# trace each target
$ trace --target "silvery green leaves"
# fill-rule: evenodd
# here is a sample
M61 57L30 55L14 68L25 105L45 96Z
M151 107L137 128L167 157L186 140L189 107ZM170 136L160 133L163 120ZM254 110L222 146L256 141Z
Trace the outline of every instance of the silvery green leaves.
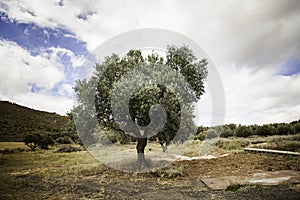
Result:
M213 64L206 59L206 55L198 45L182 35L169 31L157 29L140 29L118 35L100 45L87 60L87 69L94 62L94 72L87 75L81 75L84 79L78 80L75 88L76 96L74 109L75 113L75 123L83 143L95 158L108 165L124 171L138 171L140 166L131 168L128 166L136 162L136 157L138 153L138 161L148 168L143 170L150 171L165 166L166 162L173 161L177 155L181 155L189 145L186 141L191 135L196 133L196 127L194 123L194 106L204 92L204 83L209 70L208 66ZM169 150L164 153L161 149L155 149L146 153L146 160L144 156L144 151L148 140L158 142L166 150L167 145ZM135 152L131 142L138 142ZM82 71L90 72L92 70L86 69ZM148 142L148 146L154 144Z

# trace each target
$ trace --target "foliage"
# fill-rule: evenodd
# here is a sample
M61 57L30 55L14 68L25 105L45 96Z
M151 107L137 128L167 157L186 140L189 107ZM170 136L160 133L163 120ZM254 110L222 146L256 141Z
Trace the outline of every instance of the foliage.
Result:
M166 122L163 128L156 136L159 142L163 146L168 145L173 139L181 126L184 133L177 138L180 143L187 138L194 127L192 110L193 110L192 102L199 100L204 91L204 84L203 82L207 75L206 65L209 63L204 59L198 61L192 51L186 46L179 47L173 46L167 46L166 60L157 54L153 53L146 58L142 54L140 50L131 50L122 58L115 54L105 58L104 62L95 65L96 71L90 80L79 80L76 82L75 91L79 105L73 111L78 119L80 125L79 129L86 134L83 139L86 144L90 144L94 138L93 133L97 126L93 119L93 105L95 102L95 109L98 123L103 127L114 130L113 134L106 134L107 138L113 142L128 143L131 139L123 134L123 130L132 133L131 137L147 137L156 140L147 129L142 131L137 127L144 127L150 124L151 120L156 120L162 119L162 116L156 115L151 119L151 115L156 113L157 109L152 106L158 104L163 106L166 112ZM137 90L133 92L129 100L129 115L126 114L126 109L120 104L115 105L121 113L125 115L121 120L117 121L125 126L121 129L116 122L112 112L112 93L117 82L122 82L122 89L117 95L121 97L129 92L128 90L143 80L143 75L131 71L138 70L140 66L149 66L146 70L147 73L159 66L169 66L173 71L181 74L189 84L185 84L183 89L189 94L184 97L188 104L189 108L187 108L185 113L183 107L180 107L181 97L176 96L174 92L179 89L178 83L174 82L171 75L164 77L165 79L170 78L174 88L168 88L163 85L154 83L145 84ZM132 73L135 81L127 80L123 77L126 75L130 76ZM135 123L131 126L129 125L131 120ZM180 119L184 114L186 118ZM180 120L185 120L182 124ZM118 132L118 136L114 135Z
M45 135L40 135L38 139L38 146L42 149L48 149L49 145L54 145L54 141L51 135L47 134L43 134Z
M274 127L271 125L261 125L263 126L259 126L256 130L255 133L256 135L265 136L269 136L274 135L276 134L276 130L275 127Z
M73 121L73 117L71 113L67 113L67 116L61 116L55 113L51 113L47 112L39 111L5 101L0 101L0 141L24 141L26 135L31 135L34 133L39 133L42 135L50 135L56 142L60 143L64 143L68 142L73 143L79 143L81 142ZM31 145L35 146L33 143Z
M230 137L234 135L234 130L229 127L225 125L226 126L223 126L220 136L221 137L226 138Z
M54 144L54 140L53 139L49 134L46 134L42 135L38 133L33 133L35 134L30 134L26 135L24 141L25 145L26 145L31 148L32 151L35 151L36 148L39 147L42 149L48 149L48 146Z
M71 144L72 142L73 141L69 138L71 137L65 136L61 137L60 137L55 140L55 142L59 143L60 144Z
M287 135L291 134L291 129L289 125L287 124L281 123L283 124L281 124L277 126L277 130L276 131L277 135Z
M158 176L162 178L172 178L185 176L187 173L187 166L185 164L181 163L179 164L178 164L167 167L160 169L156 172L154 173Z
M293 133L295 134L300 133L300 122L293 124Z
M81 151L81 148L71 145L68 145L61 147L57 150L56 151L56 152L61 153L67 153Z
M234 192L240 189L241 188L246 186L247 185L239 184L233 184L229 185L226 189L226 191L230 191Z
M194 137L194 140L198 140L202 141L205 140L206 134L203 132L199 134Z
M39 111L5 101L0 101L0 141L20 141L24 140L24 139L27 134L31 134L35 132L53 133L57 133L61 131L67 122L67 117L58 115L59 114Z
M244 126L240 125L240 127L239 125L235 131L235 135L238 137L245 137L243 138L248 137L251 135L252 135L252 129L250 127L246 126Z
M272 124L256 125L257 124L251 125L245 126L245 125L227 124L223 125L221 132L220 137L225 138L234 136L239 137L248 137L252 135L268 136L277 135L287 135L300 133L300 120L296 121L294 121L288 124L289 123L276 123ZM198 130L202 131L204 127L199 126ZM215 129L217 128L218 129L220 127L216 126L218 127L211 127Z
M212 139L218 137L218 134L216 130L214 129L208 129L206 132L206 139Z
M40 138L40 134L28 134L30 135L26 135L24 141L25 145L26 145L31 148L32 151L36 151L34 150L38 147L38 143Z
M209 129L207 127L199 126L198 125L197 131L196 135L197 133L197 135Z

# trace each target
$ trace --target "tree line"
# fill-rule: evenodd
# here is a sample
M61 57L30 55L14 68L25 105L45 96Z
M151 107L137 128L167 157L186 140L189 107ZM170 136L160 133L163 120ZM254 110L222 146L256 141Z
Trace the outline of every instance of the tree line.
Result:
M219 136L223 138L234 137L245 137L243 138L254 136L254 135L261 136L284 135L289 135L296 134L300 133L300 120L296 121L294 121L290 123L278 123L259 125L256 124L252 125L243 125L239 124L239 125L231 123L232 124L226 124L222 126L217 126L209 128L210 127L199 126L197 130L197 134L194 139L197 140L201 140L214 138Z

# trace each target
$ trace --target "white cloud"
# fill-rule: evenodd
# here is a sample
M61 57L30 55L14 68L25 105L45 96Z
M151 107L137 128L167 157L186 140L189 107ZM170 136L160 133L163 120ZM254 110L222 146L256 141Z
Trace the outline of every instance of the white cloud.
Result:
M277 75L280 66L290 58L300 58L300 5L298 0L268 0L262 1L258 0L246 1L230 0L224 1L206 0L196 1L191 0L188 2L180 0L128 1L119 0L97 1L64 1L64 6L59 6L57 1L40 0L24 1L8 1L3 1L8 5L7 12L10 17L25 22L33 22L41 26L66 28L72 32L80 39L86 42L89 50L93 50L102 42L112 36L132 29L153 27L173 30L186 35L202 46L218 67L224 83L227 106L227 112L226 121L241 123L264 123L276 121L289 121L299 118L299 79L299 75L289 77ZM15 85L21 91L28 89L22 83L30 80L17 74L4 72L10 80L16 80ZM11 68L10 72L26 69L18 69L18 66L23 66L21 59L23 54L14 54L17 61L9 60ZM30 78L44 85L57 82L56 78L48 81L42 80L34 74ZM75 58L71 52L61 49L52 49L56 52L64 52L71 56L75 65L81 58ZM1 92L8 90L11 82L1 81ZM209 113L211 109L209 103L204 105L204 113ZM204 96L202 102L210 101L208 94ZM77 18L81 14L86 16L86 20ZM40 63L39 59L33 58L34 62Z
M300 75L286 76L277 75L276 70L268 68L263 68L257 71L254 71L248 68L236 68L233 66L228 66L226 69L226 74L223 75L223 83L225 88L227 113L226 114L226 122L247 124L251 124L255 123L259 124L275 122L282 122L284 121L289 122L300 118Z
M9 6L9 16L18 20L28 22L33 22L42 26L55 27L63 27L75 33L77 37L87 42L88 49L93 50L102 42L110 37L119 33L133 29L151 27L168 29L182 33L190 37L204 47L211 57L219 63L229 62L233 62L239 65L263 65L267 63L277 63L292 56L300 56L300 43L299 38L300 28L298 25L300 21L300 6L297 0L276 1L268 0L265 1L255 0L249 2L245 1L232 0L222 1L192 1L186 2L181 0L173 1L175 0L144 1L139 0L135 1L110 0L99 1L95 0L83 1L65 1L63 6L58 6L58 1L36 0L30 1L5 1ZM78 15L88 13L93 13L87 17L87 20L79 19Z
M63 70L63 66L58 62L55 62L55 59L49 59L40 55L33 56L26 50L19 46L15 43L10 41L0 40L0 58L1 56L0 78L1 82L0 87L0 96L4 99L14 100L19 103L29 105L35 108L41 108L50 110L54 108L55 102L49 102L51 96L45 92L54 88L57 83L64 81L65 77ZM42 89L38 94L31 93L32 84L34 84ZM61 106L55 105L61 110L54 110L52 111L62 112L66 109L61 109ZM69 87L64 86L64 90L68 90ZM52 97L59 101L59 97Z
M65 115L67 111L68 113L73 107L73 100L69 98L59 96L55 96L47 94L39 93L21 93L17 94L12 97L6 97L1 99L6 100L28 107L43 111L53 112L57 113L61 115Z
M77 67L81 66L84 62L85 57L81 55L76 56L72 51L64 48L58 47L50 47L49 49L48 47L49 52L44 52L44 54L48 56L50 60L54 60L58 63L62 63L62 56L66 55L65 56L69 57L70 61L72 65L72 67Z
M1 86L1 91L2 95L12 95L19 92L26 92L30 91L28 84L35 84L46 89L50 89L54 87L55 84L63 80L64 80L63 66L50 59L50 60L40 55L33 56L26 50L19 46L15 43L10 41L0 40L0 47L1 65L0 72Z
M64 96L72 96L73 94L73 86L69 84L64 84L59 88L58 93L59 95Z

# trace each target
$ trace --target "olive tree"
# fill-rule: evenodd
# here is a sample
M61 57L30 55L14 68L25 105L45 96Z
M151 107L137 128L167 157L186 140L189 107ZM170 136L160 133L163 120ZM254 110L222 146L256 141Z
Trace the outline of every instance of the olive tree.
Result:
M105 58L104 62L95 64L95 72L90 80L77 81L75 88L76 97L81 104L74 108L73 112L77 115L85 110L95 110L96 116L89 114L82 114L82 120L90 121L89 117L95 117L99 125L105 129L115 130L116 133L129 133L137 142L137 146L138 162L145 163L144 150L147 144L147 139L155 137L164 148L172 142L183 142L192 131L196 127L193 122L193 115L194 103L198 101L204 92L204 81L207 76L207 60L203 58L199 60L188 46L184 46L178 47L173 45L167 47L165 58L154 53L144 57L140 50L130 50L125 56L121 57L115 54ZM121 114L126 113L127 108L117 103L112 104L112 98L119 98L121 102L124 95L130 93L130 89L140 81L144 81L145 75L155 68L164 67L164 66L173 70L170 74L164 74L166 81L171 83L173 90L163 84L148 82L132 92L128 102L128 106L129 112L120 119L116 119L113 112L113 108L118 110ZM151 130L146 128L142 129L138 127L146 127L152 123L164 120L165 117L165 122L162 128L156 133ZM83 123L79 128L86 131L82 139L90 142L93 135L90 131L90 123ZM180 88L177 82L172 80L172 72L179 74L184 78L185 83ZM116 94L113 92L118 82L122 82L122 89ZM143 65L145 70L142 75L138 73L131 72ZM184 98L179 97L174 91L179 89L185 92ZM158 114L160 107L155 107L155 105L161 105L164 109L166 116ZM135 80L123 78L132 73ZM182 104L183 101L187 101L187 104ZM95 105L94 109L92 104ZM124 126L119 124L125 124Z

